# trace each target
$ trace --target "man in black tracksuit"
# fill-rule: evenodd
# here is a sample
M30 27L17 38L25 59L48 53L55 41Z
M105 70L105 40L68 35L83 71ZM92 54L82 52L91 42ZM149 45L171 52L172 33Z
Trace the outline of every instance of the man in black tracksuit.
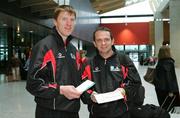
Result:
M72 45L72 41L70 41L74 38L70 35L74 28L75 24L76 14L74 10L71 6L66 5L62 5L55 9L54 16L54 23L55 27L53 29L51 34L37 43L33 48L32 55L28 72L28 76L26 89L33 95L35 96L36 108L35 118L79 118L78 112L80 107L80 103L79 98L82 92L78 92L75 87L80 84L79 64L77 60L77 52L76 48Z
M129 57L123 54L118 54L113 46L114 40L112 36L111 31L107 28L103 27L99 27L94 33L94 44L97 49L97 55L91 59L86 63L84 71L82 75L82 80L86 80L87 79L91 80L95 82L95 85L85 93L82 95L83 102L88 104L88 109L90 113L90 114L89 118L129 118L128 105L127 101L131 101L133 98L131 97L135 94L136 90L134 87L137 86L141 85L141 82L140 77L133 63ZM122 99L110 102L99 104L97 102L95 98L94 99L94 95L99 93L114 92L112 91L117 91L124 96L124 99Z

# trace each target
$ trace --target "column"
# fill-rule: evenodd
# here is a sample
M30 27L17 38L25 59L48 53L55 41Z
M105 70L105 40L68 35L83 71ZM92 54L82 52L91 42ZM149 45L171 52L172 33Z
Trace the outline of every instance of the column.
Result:
M179 47L180 43L180 14L177 12L180 11L180 0L170 0L169 6L169 10L170 24L170 43L172 55L175 60L175 65L178 67L180 67L180 45Z
M159 49L162 45L163 39L163 23L162 19L163 17L161 13L160 12L156 12L154 17L155 19L155 53L156 57L159 51Z

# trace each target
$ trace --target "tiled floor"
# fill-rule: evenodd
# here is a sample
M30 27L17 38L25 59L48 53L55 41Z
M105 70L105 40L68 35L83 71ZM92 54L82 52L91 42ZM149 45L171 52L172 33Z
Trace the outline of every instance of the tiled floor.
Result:
M4 75L0 75L0 118L34 118L35 104L33 100L33 96L28 93L25 89L25 87L26 81L10 82L5 82L5 77ZM154 90L154 86L147 83L143 80L142 81L142 82L145 87L146 92L145 95L145 99L144 104L148 103L152 103L153 104L158 105L158 104L155 92ZM80 118L88 118L88 113L85 105L83 103L81 106L80 114ZM145 66L138 66L138 64L136 64L136 66L141 76L142 79L143 77L147 67ZM180 79L180 69L177 69L177 74ZM179 81L180 83L180 80L178 80Z

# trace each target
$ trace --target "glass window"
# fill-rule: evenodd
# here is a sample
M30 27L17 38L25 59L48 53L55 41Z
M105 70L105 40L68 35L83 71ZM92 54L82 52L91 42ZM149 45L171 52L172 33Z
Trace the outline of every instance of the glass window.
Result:
M138 49L138 45L125 45L125 50L128 51L137 51Z
M138 60L138 53L129 53L129 57L130 57L132 61L137 62Z
M8 49L7 46L8 48L7 39L7 28L0 28L0 61L7 61L8 59Z
M1 28L0 31L0 47L7 47L8 46L7 43L7 32L6 28Z
M115 45L115 48L119 51L123 51L124 49L124 45Z
M139 50L146 51L144 50L148 50L147 49L146 45L140 45L139 48Z
M0 48L0 61L7 61L8 59L8 49L2 48Z

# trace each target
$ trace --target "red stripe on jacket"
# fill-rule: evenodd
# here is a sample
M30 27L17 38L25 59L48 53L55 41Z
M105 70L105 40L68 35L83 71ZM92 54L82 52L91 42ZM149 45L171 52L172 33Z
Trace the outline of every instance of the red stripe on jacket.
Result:
M86 78L87 77L90 81L92 79L91 72L90 65L87 65L85 68L85 69L81 77L82 77L82 80Z
M42 67L40 68L42 68L47 65L48 62L50 61L52 65L53 73L54 79L55 79L56 71L56 61L53 53L52 50L49 50L45 55L43 59ZM55 80L54 80L54 81L55 81Z

